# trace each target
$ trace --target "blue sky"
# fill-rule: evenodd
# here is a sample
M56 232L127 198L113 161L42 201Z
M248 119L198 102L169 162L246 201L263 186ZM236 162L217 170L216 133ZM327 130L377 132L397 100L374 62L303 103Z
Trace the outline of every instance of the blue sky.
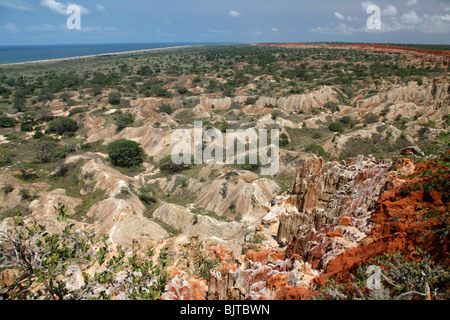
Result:
M450 0L295 0L115 0L75 0L68 2L64 0L0 0L0 45L63 44L98 43L188 42L310 42L317 41L450 44ZM81 7L81 30L68 30L66 22L69 16L65 10L69 4L75 4ZM368 30L366 23L371 14L367 14L367 6L376 4L381 10L381 30Z

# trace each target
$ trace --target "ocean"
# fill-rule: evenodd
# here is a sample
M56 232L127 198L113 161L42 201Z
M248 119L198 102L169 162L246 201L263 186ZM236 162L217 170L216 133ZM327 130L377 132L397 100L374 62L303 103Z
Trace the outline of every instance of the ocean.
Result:
M6 64L55 59L67 58L113 53L141 50L173 47L191 45L200 45L211 44L209 43L136 43L130 44L88 44L66 45L33 45L11 46L0 46L0 64Z

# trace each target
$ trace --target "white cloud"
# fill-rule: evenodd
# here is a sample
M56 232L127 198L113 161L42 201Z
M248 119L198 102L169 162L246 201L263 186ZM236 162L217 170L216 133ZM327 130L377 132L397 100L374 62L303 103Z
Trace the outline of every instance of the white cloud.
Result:
M68 30L66 25L61 25L57 26L50 24L43 24L41 25L31 26L27 28L27 31L36 32L49 32L64 31Z
M276 27L273 27L272 30L273 32L277 32L280 30Z
M361 20L357 17L352 16L348 16L346 17L347 21L359 21Z
M418 4L418 0L410 0L407 2L407 6L413 6Z
M409 13L403 14L401 18L404 23L409 24L417 24L421 22L421 20L418 15L417 15L415 11L410 11Z
M40 0L40 5L48 8L52 11L58 14L63 15L68 15L67 11L67 7L73 3L66 3L64 4L55 0ZM90 12L89 10L84 7L80 5L79 5L82 14L89 14Z
M15 25L14 23L8 23L4 26L0 25L0 32L12 33L16 33L19 32L19 31Z
M344 15L343 15L340 13L336 11L335 13L334 11L334 15L337 19L341 20L344 20L345 19Z
M392 16L396 15L398 11L396 7L392 5L388 5L385 9L381 11L382 15L388 16Z
M21 0L0 0L0 7L3 7L11 9L22 10L27 10L29 11L34 9L35 8L31 5Z
M357 33L385 33L405 31L408 32L418 32L428 34L450 34L450 6L443 6L441 9L435 8L433 13L423 13L418 10L411 10L411 8L404 12L400 12L394 5L387 5L381 13L382 14L381 29L371 29L367 28L361 23L364 18L358 19L357 17L347 16L343 19L341 19L344 15L340 13L334 15L340 20L338 25L331 23L325 26L319 26L309 30L313 32L328 34L347 35L351 35ZM362 10L366 10L368 6L374 4L371 0L366 0L361 3ZM416 4L421 5L418 1L409 0L408 2L411 6ZM358 24L353 21L360 21Z
M423 17L422 23L418 26L418 28L421 32L428 33L450 33L450 14L442 15L429 15L425 14Z
M105 7L104 6L100 4L96 4L95 9L100 12L101 12L105 11Z
M375 4L371 1L365 1L361 3L362 10L366 11L367 9L370 5L374 5Z
M233 10L232 10L230 11L229 11L228 15L234 18L242 16L240 15L242 14L237 11Z
M351 35L358 30L354 28L346 25L347 24L340 24L340 25L333 27L318 27L311 29L310 30L310 31L319 33L330 34L350 35Z

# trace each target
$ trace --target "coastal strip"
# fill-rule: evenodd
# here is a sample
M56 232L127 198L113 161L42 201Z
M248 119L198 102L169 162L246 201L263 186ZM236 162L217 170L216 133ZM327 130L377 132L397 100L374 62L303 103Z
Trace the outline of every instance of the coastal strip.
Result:
M90 55L86 55L78 56L63 58L48 59L31 61L11 63L4 64L0 64L0 66L7 66L22 65L35 63L52 62L57 62L70 60L81 59L93 58L105 56L114 56L127 54L140 53L150 52L154 51L170 49L176 49L192 47L197 47L206 46L206 44L201 44L197 45L186 45L160 48L144 49L128 51L105 53Z

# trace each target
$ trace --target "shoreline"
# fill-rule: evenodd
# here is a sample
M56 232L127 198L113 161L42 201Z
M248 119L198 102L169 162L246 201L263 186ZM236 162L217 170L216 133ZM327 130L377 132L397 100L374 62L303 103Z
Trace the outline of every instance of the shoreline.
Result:
M9 63L5 64L0 64L0 67L7 66L13 66L29 64L33 63L54 62L79 59L99 57L106 56L110 56L121 55L126 54L141 53L159 50L184 48L205 46L208 44L200 44L198 45L186 45L160 48L144 49L128 51L115 52L109 53L105 53L90 55L77 56L64 58L47 59L41 60L30 61L22 62Z

